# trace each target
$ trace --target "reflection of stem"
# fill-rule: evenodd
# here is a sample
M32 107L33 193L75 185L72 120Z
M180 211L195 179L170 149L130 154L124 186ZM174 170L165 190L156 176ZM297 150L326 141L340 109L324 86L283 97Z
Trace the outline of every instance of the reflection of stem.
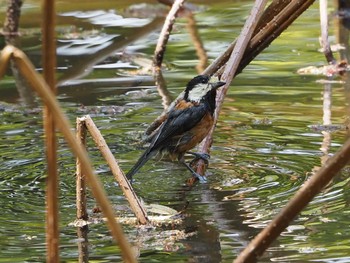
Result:
M154 75L155 81L157 88L159 94L162 99L162 104L165 110L168 108L171 103L173 99L171 96L171 95L166 86L166 83L162 74L162 70L161 72L160 68L155 68L154 71Z
M331 125L331 100L332 90L331 86L328 82L324 87L323 100L323 125ZM321 165L324 165L325 163L329 158L328 154L329 148L331 141L331 136L330 132L324 131L322 133L324 137L322 143L321 148L320 148L323 153L323 155L321 158Z
M195 48L196 49L196 53L199 59L199 63L196 67L198 73L203 72L206 67L208 63L208 57L204 48L198 32L195 20L192 12L189 12L187 16L188 20L187 27Z
M87 224L86 226L80 227L77 228L78 246L79 263L85 263L89 262L89 252L88 233L89 229Z

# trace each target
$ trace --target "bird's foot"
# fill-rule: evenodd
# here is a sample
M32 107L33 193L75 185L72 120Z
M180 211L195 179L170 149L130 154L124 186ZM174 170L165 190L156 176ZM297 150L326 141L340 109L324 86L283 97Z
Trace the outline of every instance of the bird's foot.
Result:
M191 166L196 162L201 159L201 161L202 159L207 167L209 164L210 155L206 153L202 153L188 152L189 153L195 156L195 157L190 163Z
M207 183L207 178L206 177L201 175L197 173L193 173L193 176L198 179L200 183Z

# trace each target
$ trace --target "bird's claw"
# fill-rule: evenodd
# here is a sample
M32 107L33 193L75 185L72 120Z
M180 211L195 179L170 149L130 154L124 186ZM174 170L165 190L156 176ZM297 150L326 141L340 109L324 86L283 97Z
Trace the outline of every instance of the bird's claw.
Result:
M207 183L207 181L206 177L201 175L197 173L194 173L193 176L198 179L200 183Z
M202 159L207 167L209 164L210 155L206 153L190 153L192 154L196 157L190 162L190 164L192 167L194 163L201 159L201 161Z

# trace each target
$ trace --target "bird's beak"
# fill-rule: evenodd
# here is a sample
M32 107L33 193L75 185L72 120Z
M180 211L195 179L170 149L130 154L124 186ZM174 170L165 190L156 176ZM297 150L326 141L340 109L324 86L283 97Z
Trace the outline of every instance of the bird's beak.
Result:
M219 82L210 83L212 88L212 89L216 89L226 84L226 82L218 81Z

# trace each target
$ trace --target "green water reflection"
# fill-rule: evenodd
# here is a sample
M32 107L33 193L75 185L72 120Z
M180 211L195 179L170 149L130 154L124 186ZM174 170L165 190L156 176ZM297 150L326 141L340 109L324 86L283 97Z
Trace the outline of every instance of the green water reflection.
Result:
M161 229L152 230L148 233L125 225L125 232L140 252L140 262L231 262L243 247L263 228L313 172L320 167L325 158L335 153L348 136L345 128L327 133L312 128L323 123L323 101L324 85L315 81L323 77L296 75L297 69L311 65L321 65L325 63L323 55L317 51L319 31L317 5L306 13L234 80L225 102L215 135L208 174L209 182L189 190L182 186L190 174L175 163L150 161L136 176L134 186L145 202L163 204L181 211L186 206L184 222L178 227L190 236L174 243L159 242L154 238L145 239ZM151 59L163 18L154 18L150 14L136 16L125 1L59 1L58 6L58 56L59 99L74 126L75 117L90 113L125 172L133 165L143 150L138 143L142 133L149 123L162 112L162 104L152 78L148 75L134 75L136 70L145 69ZM45 163L41 114L17 107L19 99L12 78L8 76L0 84L0 98L3 103L0 109L1 190L0 199L4 214L0 217L0 262L45 262L44 202ZM264 255L261 262L350 262L349 238L349 170L345 169L293 223ZM200 7L194 17L199 35L207 52L209 61L217 56L239 32L253 1L195 1ZM175 97L190 78L197 73L198 57L187 28L188 18L180 17L169 42L165 59L164 75L170 93ZM60 136L60 195L61 261L77 262L78 256L76 229L67 225L75 219L75 160ZM25 1L23 12L21 46L40 70L40 1ZM89 238L89 257L91 262L121 262L119 249L115 246L104 223L90 226ZM126 203L106 165L89 141L89 153L114 205L122 206ZM348 122L348 95L343 83L334 83L332 87L331 123L342 126ZM120 15L129 18L138 18L126 25L110 26L93 23L87 16L100 13L104 15ZM0 4L0 19L4 18L5 5ZM88 207L93 208L95 203L90 193Z

